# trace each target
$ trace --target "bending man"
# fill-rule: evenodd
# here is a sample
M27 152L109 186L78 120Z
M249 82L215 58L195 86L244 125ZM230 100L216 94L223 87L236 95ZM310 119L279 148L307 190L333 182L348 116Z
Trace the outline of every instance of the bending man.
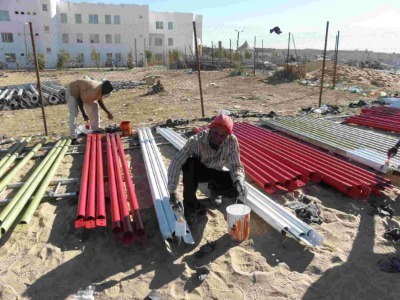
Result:
M232 134L233 126L232 119L226 115L218 115L210 125L208 130L203 131L190 138L182 149L175 155L170 164L168 171L168 188L170 195L170 203L175 213L181 213L183 207L187 218L186 212L193 212L202 215L206 213L205 207L200 204L196 196L199 182L208 182L208 186L211 191L211 203L216 207L220 205L222 201L222 195L233 197L246 197L246 193L244 169L240 161L240 155L237 137ZM179 180L181 169L183 174L183 204L179 199L177 192L177 187ZM229 171L223 171L224 165L228 167Z
M113 120L113 115L108 111L103 102L103 98L107 97L113 89L112 84L108 81L101 82L87 79L80 79L72 82L68 85L66 93L66 99L69 111L69 126L70 136L75 140L77 136L76 128L77 126L78 106L85 121L90 121L91 127L94 131L100 129L100 121L99 106L106 112L108 119Z

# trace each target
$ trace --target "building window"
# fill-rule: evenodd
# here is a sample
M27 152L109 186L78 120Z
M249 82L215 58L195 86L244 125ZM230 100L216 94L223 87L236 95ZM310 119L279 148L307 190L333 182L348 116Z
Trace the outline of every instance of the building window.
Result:
M61 13L61 23L66 24L67 22L67 14Z
M98 24L98 15L90 14L89 17L89 24Z
M10 20L10 15L8 14L8 10L0 10L0 21L5 21L9 22Z
M47 12L48 10L47 4L42 4L42 11Z
M2 36L2 42L7 43L13 43L13 34L11 33L3 33L1 34Z
M90 34L90 43L94 43L98 44L99 42L99 34Z
M69 35L67 33L63 33L62 36L62 43L69 43Z
M114 15L114 24L120 24L120 16L118 15Z
M115 59L117 62L121 62L122 60L122 54L120 53L115 53Z
M143 19L143 16L141 15L140 14L139 19Z
M105 36L106 40L106 44L111 44L112 42L112 35L110 34L106 34Z
M24 15L26 13L22 12L21 11L21 15Z
M115 34L114 39L115 37L115 44L120 44L121 42L121 38L120 34Z
M173 38L168 38L168 46L173 46Z
M76 33L76 42L79 43L83 43L83 34L78 33L77 35Z
M163 22L161 21L156 21L156 29L163 29Z
M78 24L82 24L82 15L80 14L75 14L75 23Z
M162 38L155 38L154 41L154 45L157 46L162 46L163 43L161 42L163 41Z
M105 24L111 24L111 15L105 15Z
M44 32L45 34L49 34L50 32L49 26L44 26Z
M171 30L173 29L173 22L168 22L168 29Z
M29 12L26 13L29 15L31 15L31 13Z
M4 54L6 62L13 63L17 62L16 61L16 57L15 53L6 53Z
M51 52L51 48L47 47L49 48L46 48L46 51L49 55Z
M106 53L106 56L107 60L112 60L113 55L111 54L113 53Z

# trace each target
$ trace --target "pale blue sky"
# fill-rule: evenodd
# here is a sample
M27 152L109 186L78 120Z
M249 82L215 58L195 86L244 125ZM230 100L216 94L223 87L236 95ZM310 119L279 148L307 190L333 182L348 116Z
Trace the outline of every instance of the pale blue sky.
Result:
M323 48L326 21L330 21L328 48L333 48L336 33L339 29L341 33L341 47L348 49L371 49L375 51L400 52L400 0L296 0L204 0L199 1L185 0L139 0L133 1L121 0L79 1L75 0L72 2L144 4L149 5L150 11L169 12L190 12L203 15L203 26L204 30L203 43L209 45L212 41L216 42L222 39L225 45L232 39L232 43L236 45L236 29L242 30L240 42L247 40L252 46L254 42L254 36L257 36L257 46L261 46L261 38L266 45L284 48L287 43L287 32L293 32L297 48ZM268 29L279 26L284 33L279 36L270 33Z

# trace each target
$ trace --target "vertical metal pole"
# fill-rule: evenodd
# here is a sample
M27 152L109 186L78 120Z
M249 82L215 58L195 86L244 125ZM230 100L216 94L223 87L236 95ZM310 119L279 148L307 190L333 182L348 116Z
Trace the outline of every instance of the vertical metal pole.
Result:
M214 66L214 61L213 48L213 40L212 42L211 54L212 58L212 66Z
M25 46L25 56L26 64L27 66L29 62L28 61L28 47L27 43L26 30L25 25L27 25L27 23L24 23L23 28L24 28L24 32Z
M138 66L138 62L137 51L137 41L135 37L135 56L136 68Z
M32 22L29 22L30 31L31 35L32 45L35 62L35 66L37 79L38 84L37 85L39 96L41 100L41 104L43 120L45 132L45 135L48 136L48 134L46 118L44 107L44 103L40 78L39 71L38 61L36 49L35 40L33 31Z
M338 44L338 40L339 36L337 35L336 34L335 49L334 58L333 75L332 89L336 88L335 87L336 81L337 59Z
M238 53L239 43L239 30L237 30L237 51Z
M254 38L254 76L256 76L256 35Z
M195 49L197 66L198 76L200 93L201 103L202 115L203 119L205 115L204 112L203 97L201 80L200 67L200 62L198 50L197 36L196 29L196 23L194 20L193 23L194 36L195 44Z
M288 71L289 60L289 56L290 44L291 34L289 31L288 46L287 57L286 64L286 68Z
M322 70L321 85L320 90L319 103L319 107L321 107L322 97L323 84L324 78L325 64L326 54L327 42L329 26L329 22L328 20L326 27L325 45L324 48L323 65Z
M229 66L231 72L232 62L232 51L231 38L230 40L230 50L229 51L230 53Z
M145 61L147 66L148 63L147 62L146 47L146 39L144 39L144 46L143 61L143 68L145 65Z
M262 52L261 56L262 60L264 60L263 55L263 38L262 41Z

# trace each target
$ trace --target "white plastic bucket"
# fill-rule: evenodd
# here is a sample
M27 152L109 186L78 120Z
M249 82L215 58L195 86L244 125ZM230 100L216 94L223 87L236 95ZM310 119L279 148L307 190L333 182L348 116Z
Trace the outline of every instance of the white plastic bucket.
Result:
M249 236L250 224L250 214L251 210L248 206L241 204L233 204L226 208L227 213L228 235L232 239L238 241L242 241L246 240Z

